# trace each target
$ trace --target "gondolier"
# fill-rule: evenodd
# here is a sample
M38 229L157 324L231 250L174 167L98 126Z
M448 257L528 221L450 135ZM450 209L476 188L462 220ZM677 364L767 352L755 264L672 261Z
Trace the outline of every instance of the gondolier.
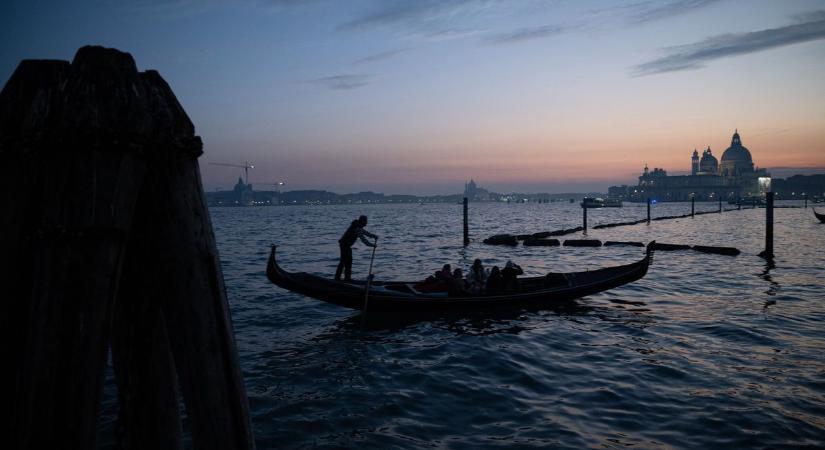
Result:
M358 219L353 221L339 240L340 254L340 260L335 273L335 280L340 280L343 271L345 281L351 281L352 263L352 247L359 238L366 246L375 247L375 243L369 241L367 238L371 238L377 241L377 236L369 232L364 229L368 221L367 216L361 215Z

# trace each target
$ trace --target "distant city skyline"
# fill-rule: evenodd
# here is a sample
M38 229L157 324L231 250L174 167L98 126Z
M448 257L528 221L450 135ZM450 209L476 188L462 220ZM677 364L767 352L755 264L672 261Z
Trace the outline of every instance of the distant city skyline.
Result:
M793 2L716 0L610 1L573 2L472 0L377 1L287 0L86 0L75 2L9 0L0 4L0 80L5 83L21 59L71 59L78 47L94 43L131 52L141 70L156 69L167 80L204 140L204 155L200 158L205 190L230 189L241 172L207 162L256 164L249 176L253 184L287 181L286 189L323 189L342 193L364 191L420 195L457 193L469 178L496 192L603 192L609 185L634 183L645 163L677 174L691 171L685 155L710 146L715 154L727 148L732 131L738 128L758 164L780 177L774 167L793 167L793 173L823 173L825 163L825 0L801 0Z

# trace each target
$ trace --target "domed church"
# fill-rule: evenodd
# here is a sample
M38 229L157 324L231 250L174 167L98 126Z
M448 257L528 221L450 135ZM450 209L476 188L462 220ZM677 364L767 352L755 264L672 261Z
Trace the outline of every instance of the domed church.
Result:
M731 145L722 153L721 160L717 161L709 146L702 152L701 159L698 152L695 148L691 158L691 168L690 175L669 176L664 169L655 169L652 173L646 167L639 179L639 183L635 188L627 189L627 199L644 202L647 197L661 201L684 201L694 198L698 200L716 200L720 198L733 201L762 194L759 187L758 177L770 177L764 169L755 169L750 151L743 145L737 129L731 138Z
M749 174L754 172L754 166L750 152L742 143L737 129L732 138L731 145L723 153L721 159L721 164L719 167L719 174L723 176L740 176L744 174Z

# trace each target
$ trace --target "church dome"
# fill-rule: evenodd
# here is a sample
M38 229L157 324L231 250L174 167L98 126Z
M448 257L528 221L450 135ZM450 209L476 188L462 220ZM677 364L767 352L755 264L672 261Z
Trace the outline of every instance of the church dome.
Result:
M710 148L708 148L708 149L704 151L700 161L700 164L717 164L718 162L716 158L711 152ZM724 155L723 158L724 160Z
M721 159L722 163L728 161L733 162L742 162L752 164L752 159L750 151L742 145L740 137L737 130L733 135L730 147L726 149L722 155Z

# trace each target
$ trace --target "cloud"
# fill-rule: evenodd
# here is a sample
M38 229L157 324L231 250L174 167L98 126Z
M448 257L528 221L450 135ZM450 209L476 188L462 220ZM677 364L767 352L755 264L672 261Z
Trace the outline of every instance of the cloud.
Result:
M409 50L409 48L401 48L403 49L398 49L380 52L369 55L358 59L352 62L354 64L362 64L378 62L390 59L400 54Z
M821 39L825 39L825 11L817 11L806 15L801 23L775 28L745 33L727 34L711 37L696 43L665 48L663 56L638 65L633 68L634 75L641 76L669 72L703 68L708 61L727 57L752 53L774 48Z
M485 38L485 42L492 44L505 44L516 43L531 40L544 38L557 35L567 30L566 27L555 25L545 25L536 27L523 28L508 32L496 34Z
M567 32L601 26L616 26L617 22L626 25L639 25L680 15L708 6L722 0L673 0L669 1L655 0L647 0L640 2L589 11L578 18L564 25L554 24L522 28L511 31L491 35L485 38L484 42L488 44L509 44L551 37Z
M343 74L341 75L337 75L313 79L308 81L309 83L335 90L354 90L368 85L371 80L372 76L367 74Z
M370 12L363 14L340 26L340 30L363 30L379 28L389 29L397 34L428 40L441 40L461 38L478 33L478 28L466 24L476 19L485 17L491 13L498 14L493 7L497 4L505 4L500 0L385 0L376 3L374 8Z
M629 23L640 24L664 19L684 14L717 3L722 0L677 0L668 2L659 0L650 0L602 10L603 12L612 14L616 13L624 17L624 20Z

